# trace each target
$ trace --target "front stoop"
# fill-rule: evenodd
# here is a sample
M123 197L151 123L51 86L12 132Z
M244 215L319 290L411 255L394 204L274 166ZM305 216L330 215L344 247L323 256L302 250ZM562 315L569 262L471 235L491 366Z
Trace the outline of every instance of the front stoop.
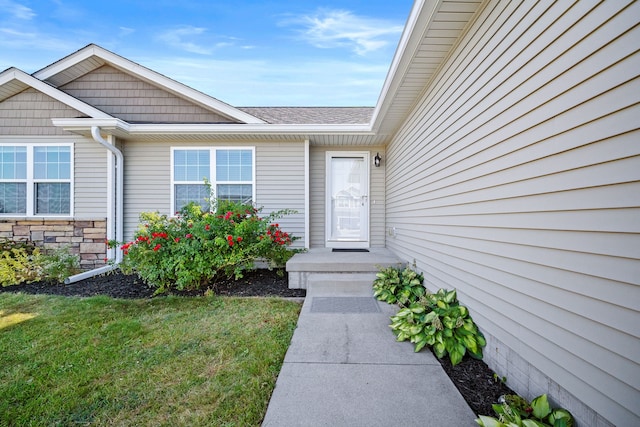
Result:
M306 289L316 295L326 294L331 295L339 294L345 296L370 295L372 283L379 269L393 265L400 266L404 264L395 254L385 248L372 248L367 252L332 252L330 248L313 248L304 253L298 253L287 262L286 266L289 282L289 288L296 289Z

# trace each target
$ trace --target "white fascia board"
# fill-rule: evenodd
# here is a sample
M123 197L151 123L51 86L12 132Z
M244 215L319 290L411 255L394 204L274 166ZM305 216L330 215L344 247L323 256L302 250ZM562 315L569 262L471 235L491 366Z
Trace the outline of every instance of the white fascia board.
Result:
M88 116L95 118L113 118L110 115L90 105L85 103L46 83L18 69L12 68L0 74L0 86L13 80L17 80L51 97Z
M331 124L322 125L280 124L129 124L129 132L131 135L140 134L192 134L235 134L239 135L246 134L312 134L316 135L329 134L342 134L375 135L369 124L355 125L351 124L347 125Z
M80 62L93 56L98 57L119 69L132 74L152 84L159 86L180 97L186 98L203 107L217 111L222 114L245 123L266 123L262 120L235 108L223 102L143 66L111 52L96 45L90 45L35 73L34 76L39 79L44 80L67 69Z
M111 117L112 118L52 118L51 120L53 125L67 131L75 133L84 134L90 133L93 126L97 126L102 130L117 137L119 136L123 137L129 135L129 123L116 118Z
M406 24L380 95L371 119L372 128L376 130L380 128L381 123L392 103L396 93L403 81L404 77L432 22L442 2L438 1L417 0L412 9Z

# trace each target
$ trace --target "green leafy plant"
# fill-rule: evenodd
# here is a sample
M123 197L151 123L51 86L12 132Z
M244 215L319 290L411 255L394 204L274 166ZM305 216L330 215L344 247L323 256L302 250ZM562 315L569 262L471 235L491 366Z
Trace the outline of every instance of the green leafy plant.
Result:
M14 241L4 238L0 243L1 252L0 257L0 285L6 286L43 280L49 280L61 282L71 275L80 271L79 257L71 253L69 246L42 251L34 242L24 240L20 241Z
M409 340L415 344L415 352L419 351L426 346L431 346L435 354L439 359L448 354L452 365L458 365L466 353L477 359L482 359L482 347L486 346L486 341L471 317L467 308L458 304L456 290L447 291L441 288L436 294L427 293L418 300L399 310L397 314L391 317L391 327L399 341Z
M33 282L42 279L44 274L42 270L40 249L36 247L33 242L25 241L14 241L7 239L3 239L0 243L0 247L2 251L0 255L0 285L7 286L16 284Z
M42 264L43 275L47 279L61 283L67 278L80 271L80 261L78 255L71 252L69 246L47 250L40 260Z
M295 211L281 210L261 218L261 210L245 204L221 201L213 212L202 211L201 205L193 203L186 206L174 217L149 212L141 214L141 225L133 240L120 246L125 255L122 270L135 272L148 284L157 288L159 293L174 287L179 290L204 288L215 283L216 278L241 277L243 271L253 268L256 260L266 260L271 268L282 266L296 252L288 248L296 238L281 229L276 220Z
M499 403L492 405L494 411L498 416L497 418L481 415L475 420L478 425L486 427L573 427L574 420L570 412L562 408L552 409L548 401L546 393L533 399L530 403L525 399L517 395L511 395L501 396Z
M408 267L403 269L392 266L384 268L380 268L373 283L374 296L379 300L384 301L390 304L397 304L401 306L405 306L417 300L425 294L426 290L423 284L424 278L422 274L415 271Z

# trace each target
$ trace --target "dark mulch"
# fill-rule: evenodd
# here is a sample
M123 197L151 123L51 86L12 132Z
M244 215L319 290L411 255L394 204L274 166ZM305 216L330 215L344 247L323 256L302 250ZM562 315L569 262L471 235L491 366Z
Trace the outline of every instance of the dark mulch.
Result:
M4 287L0 287L0 292L21 292L31 294L47 294L84 297L99 295L106 295L116 298L153 298L154 289L147 286L134 275L125 275L118 272L95 277L67 285L38 282ZM466 356L461 363L453 367L447 357L439 361L447 374L475 413L481 415L494 415L491 405L497 401L500 395L514 393L498 378L494 377L494 373L484 362ZM246 273L240 281L228 280L217 283L214 290L216 294L230 296L265 296L288 297L305 297L306 290L289 289L286 274L279 276L275 270L257 270ZM202 295L203 291L197 292L176 292L176 294L193 296Z
M99 295L105 295L115 298L151 298L156 288L151 288L135 275L125 275L120 272L113 272L65 285L47 282L37 282L17 285L0 288L0 292L21 292L29 294L42 294L85 297ZM289 297L302 297L306 296L306 291L298 289L289 289L286 274L279 275L277 271L264 269L246 272L241 280L221 280L212 287L215 294L231 296L266 296ZM174 295L193 296L203 295L206 289L198 291L174 291Z
M447 355L444 359L439 359L440 363L451 380L474 412L475 414L480 415L497 416L493 410L492 404L496 403L501 395L512 394L516 394L499 378L494 376L494 372L481 360L475 359L466 355L458 365L452 366Z

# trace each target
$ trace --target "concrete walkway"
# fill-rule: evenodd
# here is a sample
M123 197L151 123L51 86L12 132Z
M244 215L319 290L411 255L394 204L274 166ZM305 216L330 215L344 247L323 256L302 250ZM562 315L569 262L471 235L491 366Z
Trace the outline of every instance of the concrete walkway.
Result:
M397 312L397 307L376 301L369 290L365 292L336 292L334 288L324 287L317 290L309 288L298 322L263 423L262 427L343 426L355 427L394 426L476 426L475 416L431 352L426 350L414 354L412 343L397 342L389 326L389 317Z

